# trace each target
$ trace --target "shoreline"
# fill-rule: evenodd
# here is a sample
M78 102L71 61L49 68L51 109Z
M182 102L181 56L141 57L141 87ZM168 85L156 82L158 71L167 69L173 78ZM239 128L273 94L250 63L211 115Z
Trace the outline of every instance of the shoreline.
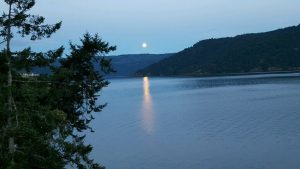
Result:
M231 73L213 74L198 74L180 75L149 75L145 76L139 75L128 76L116 77L111 77L114 79L119 78L117 79L126 78L132 78L147 77L162 78L166 77L164 78L185 78L202 77L218 77L233 76L231 77L238 76L244 76L259 75L263 75L280 74L287 74L300 73L300 70L295 70L293 71L274 71L264 72L260 72L236 73Z

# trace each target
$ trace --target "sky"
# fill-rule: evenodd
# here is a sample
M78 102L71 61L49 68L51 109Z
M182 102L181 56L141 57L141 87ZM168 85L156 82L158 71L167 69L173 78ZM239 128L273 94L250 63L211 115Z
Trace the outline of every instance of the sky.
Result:
M44 16L49 24L61 21L63 22L62 28L54 35L49 39L33 42L19 38L17 38L12 42L16 49L31 46L34 50L46 51L64 45L68 50L68 42L78 43L80 37L87 32L94 33L98 33L103 40L117 46L117 50L109 55L148 53L154 53L154 54L178 52L204 39L225 37L248 33L263 32L300 24L300 0L37 0L36 5L31 11L32 14L38 14ZM0 2L0 11L7 10L4 4ZM147 48L142 47L142 43L147 43Z

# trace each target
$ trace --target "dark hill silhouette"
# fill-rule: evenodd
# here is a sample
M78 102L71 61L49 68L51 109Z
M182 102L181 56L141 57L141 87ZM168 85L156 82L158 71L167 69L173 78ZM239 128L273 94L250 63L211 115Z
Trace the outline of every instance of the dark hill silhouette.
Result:
M163 76L174 75L209 75L235 73L263 72L276 71L285 71L300 70L300 24L299 26L295 26L268 32L261 33L240 35L235 37L229 37L225 38L204 40L197 43L193 46L147 67L137 72L142 75L159 75Z
M113 56L108 57L111 58L113 67L117 72L109 75L111 77L123 77L134 76L136 72L137 71L146 67L150 65L158 62L172 55L173 54L131 54L127 55L123 55Z
M163 59L168 57L172 55L173 54L128 54L128 55L108 56L107 57L107 58L112 59L112 63L113 69L117 71L114 73L109 74L108 77L123 77L134 76L136 72L137 71L157 62L161 61ZM33 73L42 74L47 74L51 73L49 69L47 68L42 67L40 68L36 67L33 69ZM99 64L95 64L96 70L100 70ZM59 61L55 61L54 65L59 65Z

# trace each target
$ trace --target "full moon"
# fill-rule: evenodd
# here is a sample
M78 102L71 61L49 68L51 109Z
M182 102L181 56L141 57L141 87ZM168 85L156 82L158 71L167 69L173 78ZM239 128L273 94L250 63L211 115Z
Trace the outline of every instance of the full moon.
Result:
M149 47L148 46L146 42L144 42L143 44L142 42L142 47L145 48Z

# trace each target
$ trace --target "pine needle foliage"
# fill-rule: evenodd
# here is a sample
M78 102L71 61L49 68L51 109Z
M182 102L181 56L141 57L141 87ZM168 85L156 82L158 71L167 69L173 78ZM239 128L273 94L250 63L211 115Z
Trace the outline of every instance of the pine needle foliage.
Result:
M79 45L70 43L70 54L63 57L64 51L64 47L46 52L35 52L29 47L20 51L12 51L11 44L11 40L19 35L34 41L44 38L48 38L61 27L61 22L51 25L45 24L45 18L38 15L32 15L28 13L35 4L35 0L3 0L7 8L0 17L0 42L3 47L0 53L0 169L62 169L70 166L80 169L103 169L104 167L89 158L89 154L92 150L92 145L85 145L85 137L84 132L93 131L89 124L94 119L93 114L102 110L106 106L99 104L99 92L110 83L103 78L105 74L113 71L110 60L106 60L103 56L116 49L116 46L111 46L97 35L84 34ZM39 76L25 76L21 73L30 73L33 67L48 67L53 73ZM95 70L95 63L100 64L101 70ZM53 62L59 62L59 65L53 66Z

